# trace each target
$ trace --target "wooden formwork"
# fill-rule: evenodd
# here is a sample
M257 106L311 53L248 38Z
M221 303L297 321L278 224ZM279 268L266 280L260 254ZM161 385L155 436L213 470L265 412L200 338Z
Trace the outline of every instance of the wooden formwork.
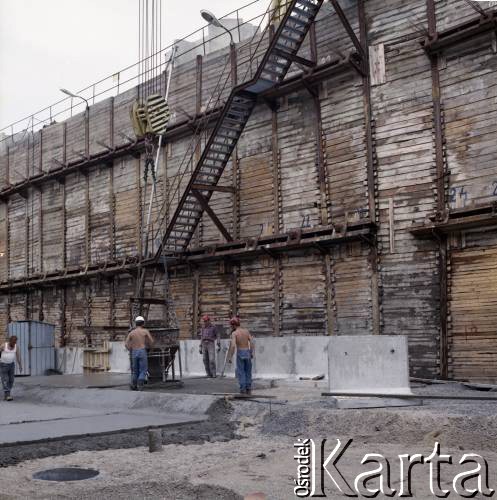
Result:
M83 369L84 373L106 372L110 370L110 360L109 358L111 349L110 344L107 340L102 342L97 342L97 345L87 346L83 349Z
M495 59L495 31L465 0L446 1L363 0L343 3L344 13L372 59L371 75L362 73L349 57L357 49L339 19L329 8L323 9L299 55L318 63L311 72L293 64L286 83L259 102L219 183L225 190L214 193L209 205L246 253L213 262L221 239L217 226L204 215L188 251L204 250L203 259L186 260L171 268L171 286L182 338L197 337L201 314L225 317L240 313L245 324L258 335L365 334L407 334L413 375L485 378L495 344L491 334L474 342L459 332L469 318L479 333L494 324L473 303L465 316L469 294L461 286L478 288L491 305L490 264L496 243L486 235L474 239L471 246L453 245L453 238L464 238L454 216L482 206L492 207L497 200ZM142 244L140 236L151 184L144 186L142 146L125 139L133 134L127 112L136 95L136 88L90 107L89 112L0 144L0 329L12 320L31 318L54 322L60 343L83 343L85 327L126 329L129 325L127 305L136 288L135 275ZM179 183L183 189L190 178L179 171L199 112L205 107L229 55L227 50L201 56L178 66L172 79L170 103L173 115L158 169L158 202L153 205L153 220L163 200L169 206L164 216L169 219L177 203L171 188ZM358 238L299 245L300 232L331 225L344 236L353 224L369 224L370 231ZM249 254L260 239L284 233L286 249L276 252L268 248ZM244 75L255 46L245 45L238 50L238 76ZM413 229L413 224L428 228L420 239ZM459 26L460 41L445 31ZM258 49L262 56L270 40L264 38ZM157 273L157 290L163 278Z

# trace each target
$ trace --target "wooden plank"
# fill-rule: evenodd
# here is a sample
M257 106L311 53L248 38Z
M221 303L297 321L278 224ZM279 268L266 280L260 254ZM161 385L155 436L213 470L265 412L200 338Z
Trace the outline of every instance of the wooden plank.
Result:
M485 380L492 382L497 380L497 369L493 359L497 359L497 302L495 298L497 292L497 288L492 286L491 278L497 271L497 246L493 245L484 249L471 247L467 248L455 248L450 252L451 271L448 288L449 292L449 305L448 310L450 358L449 373L454 379Z

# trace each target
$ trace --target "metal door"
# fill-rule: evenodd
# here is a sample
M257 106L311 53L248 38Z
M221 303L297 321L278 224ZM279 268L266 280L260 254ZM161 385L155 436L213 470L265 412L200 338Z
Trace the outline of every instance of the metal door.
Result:
M55 369L55 354L54 335L55 329L54 325L49 324L36 321L19 321L8 324L8 332L9 336L14 335L18 336L18 348L20 353L23 366L23 375L46 375L48 371ZM19 370L16 366L16 374L19 374Z

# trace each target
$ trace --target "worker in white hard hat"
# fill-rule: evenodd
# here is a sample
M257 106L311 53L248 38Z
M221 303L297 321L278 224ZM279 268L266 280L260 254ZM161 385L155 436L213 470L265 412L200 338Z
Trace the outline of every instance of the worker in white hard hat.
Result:
M153 339L149 331L144 327L145 321L142 316L137 316L135 319L135 327L128 335L125 341L125 346L131 353L132 377L131 390L142 390L147 374L148 369L147 348L150 348L153 344Z

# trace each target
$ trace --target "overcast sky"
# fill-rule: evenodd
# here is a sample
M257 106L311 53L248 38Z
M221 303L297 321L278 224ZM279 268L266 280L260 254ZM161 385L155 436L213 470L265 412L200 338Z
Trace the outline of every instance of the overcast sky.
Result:
M25 117L64 97L58 89L63 87L76 91L133 63L138 60L138 14L139 0L0 0L0 129L14 121ZM207 8L220 16L246 4L250 0L162 0L165 31L162 38L170 42L186 35L205 24L198 13L201 8ZM258 11L263 10L270 0L261 0L256 7Z

